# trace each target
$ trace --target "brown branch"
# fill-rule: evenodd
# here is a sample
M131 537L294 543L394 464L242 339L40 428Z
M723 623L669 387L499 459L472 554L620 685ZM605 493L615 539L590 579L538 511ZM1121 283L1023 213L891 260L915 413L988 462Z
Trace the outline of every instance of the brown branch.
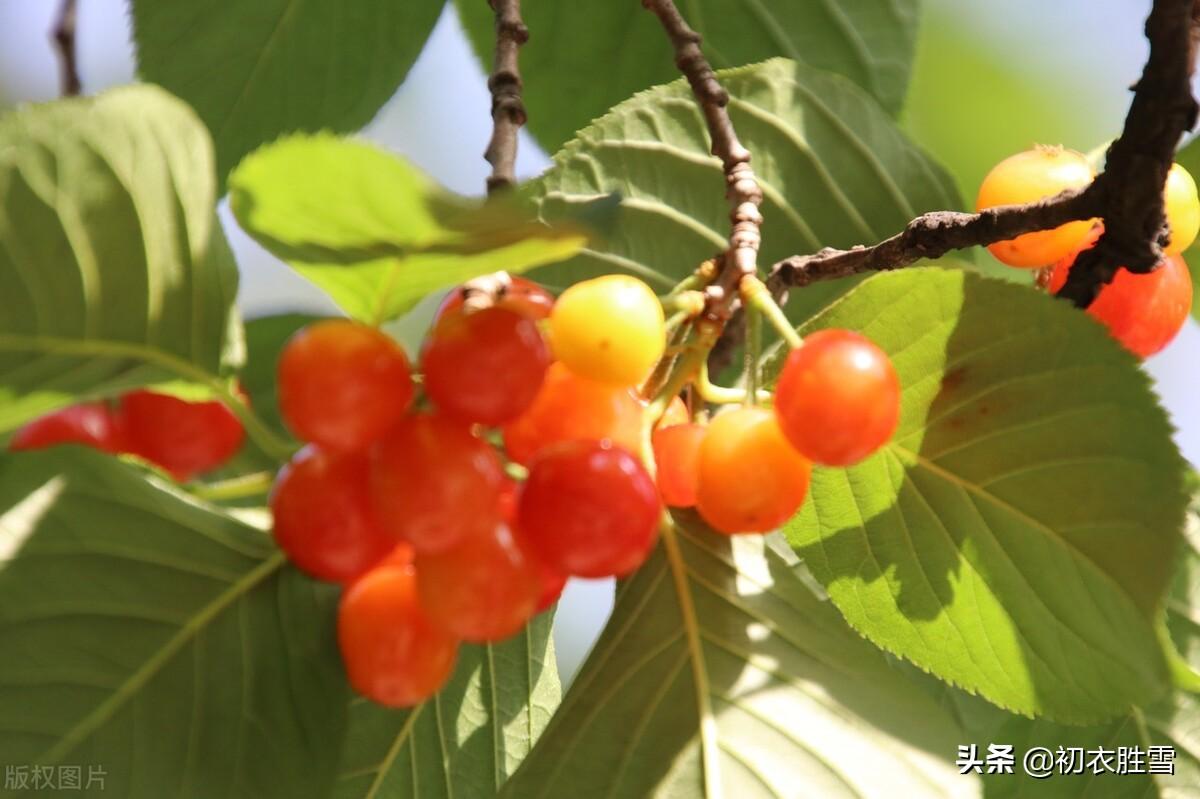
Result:
M705 120L712 142L711 153L722 161L727 186L726 195L731 205L731 232L722 267L715 281L707 289L706 317L720 324L728 319L737 300L737 287L743 276L756 274L758 252L761 242L761 214L762 192L750 163L752 155L740 142L727 110L729 98L701 50L701 36L687 24L672 0L643 0L643 6L657 16L671 41L675 51L675 63L688 81Z
M789 286L804 286L817 280L902 268L925 258L937 258L951 251L1010 239L1023 233L1054 228L1071 221L1104 218L1106 231L1095 247L1080 255L1059 295L1085 308L1121 266L1135 272L1150 272L1161 259L1165 223L1162 201L1163 187L1181 136L1196 123L1197 105L1191 93L1190 74L1194 70L1196 45L1200 40L1200 0L1156 0L1145 28L1152 52L1135 92L1123 133L1110 148L1105 171L1083 192L1070 192L1032 204L990 209L979 214L936 212L914 219L903 232L876 245L848 250L825 249L814 255L793 257L777 263L768 282L778 299Z
M486 182L489 195L516 185L515 166L518 144L518 132L527 120L527 114L522 98L522 82L519 69L519 49L529 38L528 30L521 18L520 0L488 0L495 13L496 45L493 68L488 84L492 99L493 133L484 156L494 169Z
M62 0L52 33L52 37L61 64L61 93L63 97L76 96L81 93L81 84L78 69L76 46L77 0Z

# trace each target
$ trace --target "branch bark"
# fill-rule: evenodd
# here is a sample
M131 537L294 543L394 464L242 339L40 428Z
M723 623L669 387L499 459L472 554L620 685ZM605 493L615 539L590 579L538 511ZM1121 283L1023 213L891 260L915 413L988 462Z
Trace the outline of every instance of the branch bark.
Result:
M488 0L495 13L496 45L493 68L488 85L492 98L493 133L484 155L493 168L492 173L486 182L489 195L512 187L516 184L515 169L519 130L527 122L527 114L522 97L522 81L519 69L519 50L530 36L521 16L520 0Z
M76 96L81 93L81 83L78 70L76 40L77 14L77 0L62 0L54 25L52 36L60 63L61 94L65 97Z

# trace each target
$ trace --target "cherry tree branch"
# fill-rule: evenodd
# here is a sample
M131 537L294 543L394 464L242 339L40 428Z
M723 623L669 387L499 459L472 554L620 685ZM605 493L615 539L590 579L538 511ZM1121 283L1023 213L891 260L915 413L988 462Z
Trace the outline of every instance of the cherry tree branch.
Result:
M81 93L81 84L78 68L76 46L77 0L62 0L52 31L52 36L61 66L61 93L63 97L76 96Z
M484 155L494 169L486 182L489 195L516 185L515 168L519 131L528 118L522 97L522 81L519 69L519 50L529 37L528 30L521 17L520 0L487 0L495 12L496 45L493 68L488 84L492 99L493 133Z

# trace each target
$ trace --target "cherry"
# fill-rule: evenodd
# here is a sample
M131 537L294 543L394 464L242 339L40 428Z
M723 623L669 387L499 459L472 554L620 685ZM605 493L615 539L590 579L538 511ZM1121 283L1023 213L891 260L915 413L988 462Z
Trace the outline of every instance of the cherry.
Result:
M661 509L654 483L637 458L625 449L605 443L579 440L558 444L540 453L532 465L518 505L518 525L549 568L563 574L591 578L626 575L636 569L646 558L656 538Z
M40 417L26 424L14 433L9 443L9 449L13 451L35 450L65 444L78 444L114 454L125 449L120 427L108 406L100 401L71 406Z
M341 597L338 615L338 641L349 681L357 692L378 703L392 707L409 707L428 699L441 689L452 674L459 644L452 636L429 622L418 602L415 569L410 565L386 565L369 572L351 585Z
M337 582L351 581L396 552L396 540L379 525L371 508L368 486L369 470L366 456L358 453L327 452L311 444L302 450L278 474L270 499L274 520L274 535L276 542L298 568L319 579Z
M534 322L504 308L493 307L470 313L457 313L446 318L439 324L422 357L425 392L440 410L465 421L495 426L515 418L533 403L550 362L549 351Z
M676 426L689 424L691 421L691 415L686 404L680 396L674 396L661 416L655 426L660 429Z
M539 569L534 560L523 551L508 524L499 521L486 533L473 536L442 552L434 554L418 554L415 563L420 601L430 620L463 640L479 643L500 641L517 633L535 613L543 588Z
M577 376L560 363L554 363L548 369L540 391L529 409L503 428L504 443L509 459L526 465L541 450L552 444L576 439L607 440L635 451L640 447L644 406L629 389L600 383Z
M1054 196L1065 190L1085 188L1094 179L1094 173L1086 157L1079 153L1059 147L1041 146L1006 158L993 168L981 185L977 201L977 211L994 207L1031 202ZM990 245L989 250L997 259L1010 266L1031 268L1046 266L1069 254L1085 239L1092 225L1091 221L1075 221L1051 230L1028 233L1014 239Z
M245 438L243 426L235 414L220 401L189 402L174 396L138 389L120 398L117 417L129 451L161 467L182 483L197 475L221 466L237 453Z
M822 330L806 337L802 345L788 355L777 385L774 406L779 425L793 446L808 459L824 465L845 466L858 462L873 453L891 437L899 420L900 384L889 357L866 337L848 330Z
M804 500L810 480L811 463L789 444L772 411L759 407L742 407L717 416L710 425L700 447L697 507L702 517L716 530L728 534L772 531L793 516Z
M1193 286L1187 265L1181 256L1173 255L1165 258L1153 272L1146 274L1134 274L1123 268L1119 269L1111 283L1103 287L1086 312L1107 327L1111 335L1128 350L1142 359L1160 351L1170 343L1187 321L1192 304ZM1049 284L1050 293L1056 293L1063 287L1079 253L1094 246L1103 232L1099 225L1082 248L1055 265Z
M691 507L696 504L700 447L706 431L705 427L694 424L685 424L656 429L652 439L657 469L657 484L664 503L673 507Z
M558 600L564 590L567 580L566 576L547 566L541 558L536 556L527 546L523 546L526 555L531 558L537 569L541 593L535 611L541 614ZM524 535L515 529L519 494L519 487L518 483L506 477L502 485L499 506L502 519L512 527L519 543Z
M414 394L408 360L403 351L393 340L378 330L352 321L335 319L314 323L296 333L283 348L278 367L279 403L287 424L301 438L329 449L355 450L363 448L386 433L406 413Z
M1177 163L1170 168L1164 192L1164 202L1166 215L1170 230L1170 241L1165 250L1166 255L1179 255L1191 247L1200 232L1200 198L1195 181L1185 168Z
M495 307L505 308L533 321L540 321L549 318L555 302L553 295L536 283L520 276L514 274L510 279L510 283L496 299ZM448 293L435 313L433 324L435 331L439 321L461 311L464 300L464 289L461 285Z
M406 417L373 449L371 485L374 508L386 529L411 544L418 553L444 551L480 530L487 531L500 520L499 504L504 476L501 464L491 448L473 435L467 426L439 414L423 414Z
M573 285L560 296L550 317L550 336L555 356L578 375L601 382L621 386L634 386L646 377L665 350L665 322L662 307L654 292L642 281L627 275L609 275Z

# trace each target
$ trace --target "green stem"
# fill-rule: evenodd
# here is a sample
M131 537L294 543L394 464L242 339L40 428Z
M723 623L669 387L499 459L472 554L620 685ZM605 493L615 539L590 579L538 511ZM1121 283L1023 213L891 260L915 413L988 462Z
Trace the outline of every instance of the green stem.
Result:
M747 312L751 308L758 310L792 349L802 346L802 339L784 312L771 296L765 285L757 278L751 276L743 279L741 285L743 299L747 307Z
M707 363L704 363L695 384L696 389L701 399L708 403L723 405L748 403L750 394L747 390L722 386L713 383L710 378ZM754 404L769 401L771 397L771 393L760 388L754 394Z
M748 305L745 310L744 317L746 328L745 363L746 381L746 402L751 405L757 405L759 387L759 363L761 358L762 342L762 315L758 308L752 305Z
M274 481L274 473L263 471L221 481L193 486L190 490L192 494L202 499L210 501L225 501L269 494Z

